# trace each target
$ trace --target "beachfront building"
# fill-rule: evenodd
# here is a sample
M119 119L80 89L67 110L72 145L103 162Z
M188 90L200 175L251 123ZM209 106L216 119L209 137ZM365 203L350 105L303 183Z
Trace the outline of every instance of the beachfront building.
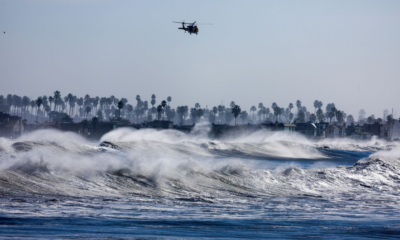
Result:
M373 136L384 139L390 141L397 139L400 139L400 124L398 120L395 120L393 124L390 124L386 123L382 124L377 122L370 124L365 123L362 127L363 128L362 132L369 133Z
M314 123L314 124L316 127L316 139L322 139L326 138L326 127L329 126L329 123L325 122L321 122L319 123Z
M367 132L372 134L374 136L381 137L381 132L383 129L381 124L377 122L376 122L372 124L367 124L367 123L363 125L363 132Z
M193 125L174 125L173 127L174 129L182 132L189 133L192 131L195 126L195 124L191 124Z
M392 127L391 134L391 138L392 142L394 140L400 141L400 121L398 120L396 120L393 125Z
M11 138L17 137L23 134L24 132L24 126L22 120L22 118L17 116L12 116L8 114L1 112L0 113L0 137L4 137Z
M173 127L173 123L172 121L162 120L153 120L155 121L148 122L143 126L149 128L164 129L172 129Z
M370 140L372 136L372 134L367 132L364 132L363 129L364 129L363 126L351 124L351 125L346 128L346 136L354 139L365 140Z
M400 124L398 120L395 120L394 123L390 124L389 123L381 124L380 131L380 138L390 141L397 139L399 139L400 141Z
M317 135L318 130L317 125L313 123L308 122L306 123L296 123L296 132L301 134L307 137L307 138L316 139L318 138Z
M321 122L319 123L313 123L315 124L317 128L317 132L316 137L317 139L332 138L342 138L346 137L346 126L345 124L341 125L336 123L332 124L331 124L327 122Z
M326 138L340 138L340 128L338 126L332 125L328 125L326 128Z
M290 134L294 133L296 130L296 125L292 124L285 123L281 123L275 122L276 123L271 123L261 124L261 128L266 129L272 131L281 131Z
M210 136L218 138L223 137L238 137L238 136L254 132L263 128L258 125L248 124L246 124L233 126L226 124L213 124L211 125L211 129Z

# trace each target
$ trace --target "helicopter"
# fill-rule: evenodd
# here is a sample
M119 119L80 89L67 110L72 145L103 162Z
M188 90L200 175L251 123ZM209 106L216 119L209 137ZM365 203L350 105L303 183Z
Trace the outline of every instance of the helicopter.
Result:
M192 23L179 22L175 22L175 21L172 23L181 23L182 25L182 27L177 29L185 30L184 31L186 32L184 33L189 32L191 36L192 33L197 35L199 31L198 27L197 26L196 21ZM212 25L210 24L197 24L200 25Z

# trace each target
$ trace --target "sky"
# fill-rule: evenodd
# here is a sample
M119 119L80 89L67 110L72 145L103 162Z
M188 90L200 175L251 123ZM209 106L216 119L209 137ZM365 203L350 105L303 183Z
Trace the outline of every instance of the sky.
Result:
M259 0L243 1L225 0L178 1L132 0L126 1L96 0L0 0L0 94L26 95L34 99L39 95L52 95L56 89L64 96L69 93L79 96L111 96L128 98L130 104L135 104L135 96L140 95L143 100L150 100L151 94L156 94L158 104L168 96L172 97L171 106L187 105L192 108L196 102L207 108L234 101L245 111L261 102L269 108L274 101L282 108L299 99L312 112L314 100L335 104L338 109L357 116L361 107L370 115L381 117L384 109L393 109L400 114L400 0L379 0L291 1L279 0L275 1ZM181 21L214 24L210 25L199 25L199 35L190 35L181 30L171 21Z

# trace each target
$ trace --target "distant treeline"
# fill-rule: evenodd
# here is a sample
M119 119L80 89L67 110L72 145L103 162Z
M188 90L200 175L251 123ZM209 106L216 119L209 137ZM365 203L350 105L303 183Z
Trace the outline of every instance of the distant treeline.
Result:
M129 121L133 123L139 123L157 120L167 120L172 121L177 124L192 124L197 122L206 120L212 123L223 124L234 124L238 123L245 124L249 123L278 122L290 123L294 122L298 123L309 122L333 122L341 124L345 122L349 124L356 122L361 123L359 124L389 121L394 120L386 109L382 118L377 118L373 115L367 117L366 113L362 108L359 112L357 121L352 115L338 109L334 103L328 103L325 107L321 101L315 100L313 104L314 108L311 112L298 99L295 104L291 103L285 108L280 106L274 102L271 104L271 108L267 107L262 103L252 106L248 111L242 110L240 106L233 101L228 106L220 105L209 108L202 108L200 104L196 103L194 107L182 106L178 106L174 109L171 105L172 99L170 96L165 99L158 101L155 94L151 95L150 103L137 95L135 99L135 103L130 104L127 98L116 98L115 96L105 97L92 97L87 94L83 97L78 97L70 93L62 97L61 91L55 91L53 95L47 96L40 96L35 99L31 99L26 96L21 96L9 94L5 97L0 94L0 112L4 112L21 117L30 123L37 122L52 121L79 122L85 120L90 120L94 118L98 121Z

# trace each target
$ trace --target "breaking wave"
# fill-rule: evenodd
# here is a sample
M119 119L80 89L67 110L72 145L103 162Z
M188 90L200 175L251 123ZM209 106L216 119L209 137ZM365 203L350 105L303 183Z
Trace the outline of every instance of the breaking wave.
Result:
M299 197L320 198L337 201L345 199L364 198L389 201L399 201L397 193L400 187L400 148L396 146L389 147L380 142L382 150L360 160L352 166L321 167L305 168L295 164L279 163L280 159L288 159L293 162L303 159L319 161L338 157L338 153L329 148L346 149L361 151L361 147L353 147L357 144L369 151L377 146L376 141L363 143L334 141L319 143L312 142L298 136L287 136L280 134L270 135L260 132L241 138L223 141L211 140L200 134L192 135L174 131L166 131L118 129L104 136L99 143L90 142L74 134L47 130L26 135L15 141L0 138L0 194L4 196L34 194L68 196L78 197L83 196L139 196L150 199L157 198L176 199L180 201L194 201L215 202L228 199L275 197ZM275 161L273 166L267 164L270 159ZM322 147L328 145L329 149Z

